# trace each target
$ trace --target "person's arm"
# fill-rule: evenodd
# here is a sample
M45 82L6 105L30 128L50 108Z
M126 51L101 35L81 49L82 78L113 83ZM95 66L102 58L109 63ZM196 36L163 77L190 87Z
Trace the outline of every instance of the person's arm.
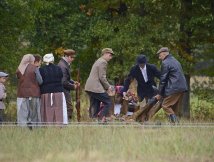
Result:
M134 67L133 66L129 73L127 77L124 82L124 85L123 92L127 92L129 88L129 86L135 77L134 75L135 71Z
M107 80L106 76L107 66L107 62L102 62L99 67L98 72L99 79L105 90L108 90L110 87L110 85L108 81Z
M63 72L62 84L64 88L70 90L74 90L76 88L75 81L71 80L69 80L69 75L66 68L62 67L61 66L62 74Z
M37 67L35 71L36 79L40 86L43 82L43 80L39 70L39 67L38 69Z
M161 73L160 78L159 91L160 95L163 95L164 93L164 89L166 84L167 84L169 72L169 69L167 65L163 63L161 67Z
M4 86L2 85L0 85L0 98L1 100L5 98L6 98L4 90Z

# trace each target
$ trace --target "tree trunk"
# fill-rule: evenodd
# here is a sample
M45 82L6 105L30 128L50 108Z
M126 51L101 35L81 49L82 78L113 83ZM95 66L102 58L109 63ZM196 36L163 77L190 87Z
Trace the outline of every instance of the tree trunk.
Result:
M185 75L188 87L188 92L185 93L183 97L183 101L181 107L182 108L181 111L181 116L188 119L190 118L190 75L186 75L186 77Z
M181 48L179 51L179 53L181 57L185 57L186 54L191 55L192 55L190 41L192 34L191 28L188 27L188 22L191 18L192 10L192 0L181 0L181 4L180 21L180 28L181 36L179 40L179 45ZM181 107L179 115L182 117L190 119L190 91L186 92L183 97L183 101L179 106ZM190 73L191 69L189 66L189 68L187 71L186 79L189 90L190 90ZM182 54L185 53L185 55Z

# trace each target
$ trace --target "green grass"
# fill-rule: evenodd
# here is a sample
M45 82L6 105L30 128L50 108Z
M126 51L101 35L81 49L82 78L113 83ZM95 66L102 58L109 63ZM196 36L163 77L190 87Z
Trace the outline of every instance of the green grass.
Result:
M12 161L21 162L29 161L38 162L46 161L51 162L81 162L85 161L90 162L120 162L135 161L140 162L144 161L159 162L178 162L182 161L193 162L210 162L214 161L214 127L210 128L177 128L173 127L165 128L164 127L158 128L130 127L72 127L58 128L52 127L35 129L31 131L26 128L14 127L0 127L0 162L8 162Z

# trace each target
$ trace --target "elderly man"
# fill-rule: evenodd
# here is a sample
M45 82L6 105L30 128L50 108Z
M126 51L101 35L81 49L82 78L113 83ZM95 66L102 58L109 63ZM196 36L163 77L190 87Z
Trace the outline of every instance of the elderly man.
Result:
M70 64L74 61L75 55L75 51L71 49L66 49L68 50L64 50L64 55L59 62L58 65L62 70L63 74L62 82L63 86L63 89L66 100L68 115L68 119L70 119L72 118L73 108L71 95L70 91L73 90L74 90L78 87L76 86L80 86L80 83L77 82L71 79L71 75Z
M91 119L92 118L94 118L98 117L98 113L100 118L104 123L106 120L106 116L108 115L109 111L109 109L112 105L111 99L107 93L108 90L109 92L113 89L112 88L107 80L106 75L107 65L108 63L112 58L114 54L113 50L110 48L104 48L101 53L102 53L102 55L93 65L89 76L86 82L85 86L85 90L88 94L90 99L90 106L89 111ZM102 110L100 113L100 105L101 101L104 105Z
M179 104L182 100L183 95L186 90L187 92L187 85L185 77L180 63L170 54L169 53L169 49L166 47L162 47L157 53L160 60L162 60L161 70L161 74L159 88L159 94L155 96L158 100L163 96L163 100L162 107L165 112L169 117L171 123L175 123L178 122L178 121L175 114L178 112Z

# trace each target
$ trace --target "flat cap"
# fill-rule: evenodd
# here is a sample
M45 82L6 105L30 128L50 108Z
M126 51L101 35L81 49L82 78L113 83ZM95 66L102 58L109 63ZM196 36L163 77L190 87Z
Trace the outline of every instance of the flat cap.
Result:
M164 47L160 48L156 54L160 54L162 52L169 52L169 51L168 47Z
M3 72L0 72L0 77L8 77L8 74Z
M73 49L66 49L65 51L64 49L64 54L68 56L75 56L75 52L76 53Z
M102 49L102 53L101 51L102 55L105 53L112 53L110 54L114 55L114 53L112 49L110 48L106 48Z

